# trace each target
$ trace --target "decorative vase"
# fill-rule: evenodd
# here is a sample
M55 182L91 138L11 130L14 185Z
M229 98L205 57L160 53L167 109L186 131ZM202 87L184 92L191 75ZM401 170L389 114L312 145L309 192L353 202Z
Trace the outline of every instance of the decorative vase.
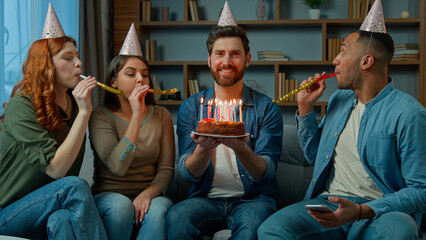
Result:
M265 0L258 0L257 4L256 5L256 13L258 20L263 20L265 16L266 12L266 7L264 1Z
M154 89L161 89L161 88L158 83L156 79L156 77L157 76L153 75L152 80ZM155 101L159 101L161 97L161 95L159 94L154 94L154 99Z
M309 9L309 13L310 19L319 19L320 17L320 9Z

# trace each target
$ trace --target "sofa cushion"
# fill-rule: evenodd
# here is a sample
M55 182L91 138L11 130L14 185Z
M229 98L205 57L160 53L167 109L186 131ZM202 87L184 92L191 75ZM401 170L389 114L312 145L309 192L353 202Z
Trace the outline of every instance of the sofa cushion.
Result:
M283 127L283 133L282 152L280 160L281 161L288 163L306 167L310 166L308 162L305 160L303 151L300 146L298 138L296 125L292 125L284 124Z
M297 129L295 125L290 125L284 124L284 128L282 148L282 153L278 165L276 175L277 180L282 199L277 202L277 207L281 208L290 204L303 200L307 188L312 177L313 167L308 164L304 157L304 154L299 144L297 133Z

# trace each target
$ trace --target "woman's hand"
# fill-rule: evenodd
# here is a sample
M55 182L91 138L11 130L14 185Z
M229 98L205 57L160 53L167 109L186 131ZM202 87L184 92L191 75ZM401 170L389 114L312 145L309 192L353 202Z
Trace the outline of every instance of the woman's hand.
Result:
M72 92L72 94L79 108L79 113L91 114L92 110L91 97L90 97L92 90L96 87L97 83L95 77L90 76L86 78L79 82Z
M136 224L140 224L143 220L145 215L149 210L152 198L149 198L151 197L145 195L144 192L142 192L134 199L133 204L135 210L134 219L134 220Z
M138 117L138 119L141 119L142 117L146 107L145 102L145 97L148 92L149 88L149 85L142 85L144 86L139 86L134 89L132 93L129 97L129 101L133 114L134 115Z

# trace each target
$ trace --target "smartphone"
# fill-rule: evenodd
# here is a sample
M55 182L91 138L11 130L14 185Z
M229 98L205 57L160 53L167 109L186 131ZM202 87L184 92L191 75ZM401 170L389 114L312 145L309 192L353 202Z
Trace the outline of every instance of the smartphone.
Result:
M305 205L305 208L309 210L328 213L330 212L333 212L330 208L325 205L319 204L311 204L313 205L307 204L309 205Z

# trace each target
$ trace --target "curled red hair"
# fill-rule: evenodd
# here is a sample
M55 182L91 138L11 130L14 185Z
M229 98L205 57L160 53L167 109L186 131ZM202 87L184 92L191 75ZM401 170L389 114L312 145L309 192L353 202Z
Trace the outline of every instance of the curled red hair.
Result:
M29 47L28 56L22 67L23 79L16 84L13 89L11 94L11 98L16 95L31 95L38 122L47 130L51 131L60 130L64 124L64 119L61 118L58 107L55 102L56 95L54 91L55 81L55 68L52 61L52 57L58 53L66 42L72 42L76 47L76 41L70 37L65 36L63 37L37 40ZM0 117L0 123L4 120L4 115ZM8 102L5 102L2 107L6 108Z

